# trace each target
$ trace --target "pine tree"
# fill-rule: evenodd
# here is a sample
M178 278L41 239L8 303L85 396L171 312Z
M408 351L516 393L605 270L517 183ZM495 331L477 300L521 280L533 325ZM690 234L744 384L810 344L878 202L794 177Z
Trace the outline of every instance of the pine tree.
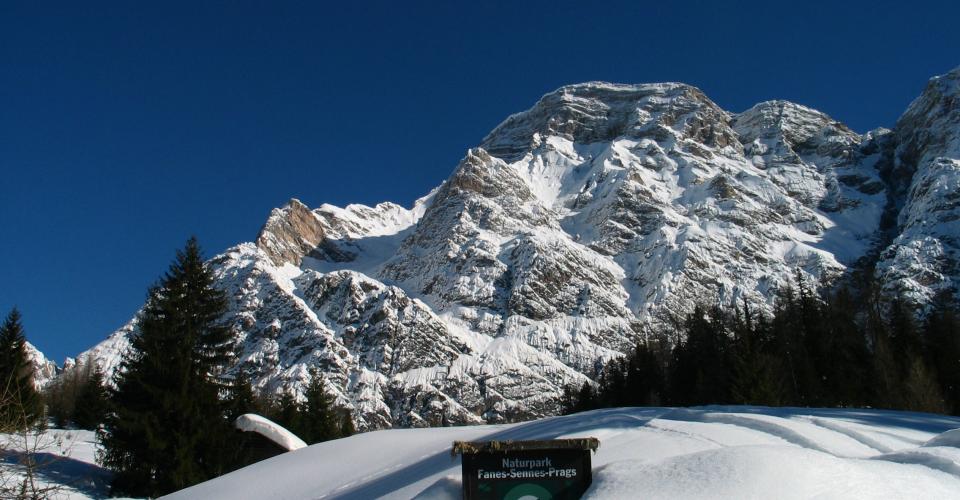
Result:
M225 417L225 408L219 397L226 389L220 377L231 355L230 331L219 324L226 307L225 294L213 287L213 276L204 263L196 239L191 237L158 284L150 290L146 304L138 317L138 331L130 338L130 348L123 360L115 381L116 388L111 393L111 408L98 434L103 449L99 462L115 472L111 493L135 496L159 496L211 478L226 471L233 456L233 429Z
M681 405L715 404L729 402L730 380L729 340L724 322L723 312L715 306L708 315L703 307L697 305L688 316L684 324L686 339L674 349L674 362L671 389L671 403Z
M625 357L619 357L608 361L603 370L599 384L600 388L598 396L598 405L602 407L611 407L624 406L628 405L628 393L626 384L627 364Z
M897 353L901 377L905 376L912 368L912 358L922 354L922 343L915 319L915 313L901 296L897 296L889 303L888 322L888 330L892 349Z
M589 381L585 381L582 385L577 396L577 404L571 413L576 413L595 409L599 407L596 394L593 385Z
M808 347L811 343L807 338L807 329L806 320L814 314L814 304L799 271L797 275L799 293L790 285L778 292L773 319L771 323L771 350L775 357L781 361L778 368L779 376L784 382L784 402L789 405L810 406L820 393L819 386L820 382Z
M824 395L821 401L822 405L848 407L869 405L871 363L866 334L856 321L854 312L856 307L852 294L846 287L841 287L830 294L820 310L825 332L816 351L819 358L818 364L823 384Z
M303 414L301 418L302 433L300 437L310 444L333 439L339 436L339 427L334 413L333 398L327 394L325 389L326 385L325 377L316 370L311 370L311 381L306 390L306 401L303 407Z
M341 423L339 429L339 437L349 437L356 433L355 427L353 421L352 414L347 408L341 417Z
M631 406L653 406L661 404L665 389L665 383L663 369L652 347L645 342L637 345L627 361L626 386L627 399L622 403Z
M871 392L871 406L890 409L902 408L903 379L900 375L896 357L891 346L890 336L888 330L882 293L880 286L870 275L864 277L864 282L860 287L863 316L862 327L866 335L870 350L870 363L869 376Z
M934 376L930 372L926 365L919 356L911 355L908 361L908 371L904 382L905 394L903 409L907 410L937 413L944 413L946 408L942 394Z
M566 384L563 388L563 392L561 396L560 405L560 415L569 415L577 412L579 407L578 390L574 384Z
M229 398L226 401L226 406L228 419L232 422L242 415L248 413L253 413L260 414L266 412L266 408L263 408L260 400L254 392L251 382L242 369L230 384L231 389Z
M926 320L924 340L925 357L930 360L931 366L936 373L940 387L948 411L955 415L960 415L960 318L957 314L957 306L951 293L941 293L934 299L932 308Z
M303 415L302 406L297 400L290 390L285 389L278 398L272 401L269 414L269 418L303 439L303 432L305 428L303 422Z
M781 372L776 369L777 363L775 357L769 352L768 323L763 317L756 317L745 300L742 312L738 310L733 323L734 339L731 370L731 397L733 402L739 404L777 406L783 403L783 383L780 377Z
M93 430L97 428L103 421L107 412L108 394L105 386L103 372L95 364L89 377L80 388L74 407L72 418L73 423L79 428Z
M882 325L872 325L872 334L874 338L872 352L871 379L873 383L873 406L881 408L896 409L904 407L904 397L903 380L901 376L896 357L892 349L889 337Z
M33 370L27 354L25 345L26 341L21 322L21 315L15 307L8 315L0 328L0 392L0 420L19 430L31 425L43 415L39 397L33 384Z

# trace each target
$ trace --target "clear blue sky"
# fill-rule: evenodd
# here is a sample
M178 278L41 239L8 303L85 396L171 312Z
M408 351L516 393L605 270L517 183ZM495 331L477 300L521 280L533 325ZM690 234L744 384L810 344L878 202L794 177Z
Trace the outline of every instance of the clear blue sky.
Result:
M738 112L762 100L783 98L817 108L861 131L892 124L929 78L960 65L960 2L678 2L400 1L378 2L87 2L0 2L0 313L20 307L28 338L57 361L86 349L126 322L143 302L145 294L189 236L196 234L210 256L240 242L252 240L271 209L296 196L308 204L392 201L407 205L443 180L466 151L509 114L528 108L543 94L563 84L592 80L623 82L681 81L696 85L725 109Z

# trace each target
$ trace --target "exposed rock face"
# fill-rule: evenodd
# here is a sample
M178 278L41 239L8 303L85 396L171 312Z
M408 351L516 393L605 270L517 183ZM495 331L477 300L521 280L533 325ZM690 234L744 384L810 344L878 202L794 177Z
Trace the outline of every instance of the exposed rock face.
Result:
M229 321L244 349L234 370L244 370L263 391L303 390L314 365L324 372L340 404L354 408L360 428L499 422L555 413L562 385L592 378L601 362L632 347L664 313L682 314L700 300L745 301L768 311L776 291L799 271L813 281L834 277L871 255L882 255L877 270L885 286L919 302L942 290L956 291L960 172L957 71L934 80L892 131L878 130L862 136L820 112L785 101L764 102L740 114L727 113L693 87L681 84L623 85L595 83L567 86L545 96L530 110L509 117L464 157L449 179L409 210L393 204L307 207L295 200L273 212L254 244L242 244L211 260L218 282L232 300ZM90 351L107 371L114 369L135 321ZM882 222L893 213L896 224Z
M495 156L511 162L521 159L524 155L540 146L545 137L556 137L580 144L604 143L623 138L658 137L669 138L673 129L685 132L692 140L718 147L736 146L737 140L725 123L730 116L714 104L697 88L679 83L637 85L616 85L601 81L564 87L543 97L531 110L511 116L484 139L481 147Z
M899 181L897 194L906 193L899 201L904 205L897 220L898 235L890 246L883 251L877 272L886 291L903 295L907 300L922 304L941 292L956 293L960 282L960 190L960 67L945 75L931 79L923 93L910 106L897 123L896 130L897 144L892 176Z
M281 266L285 263L299 265L303 257L320 247L325 238L325 232L320 219L307 207L300 200L292 199L285 207L274 209L257 238L256 243L270 258L275 265Z

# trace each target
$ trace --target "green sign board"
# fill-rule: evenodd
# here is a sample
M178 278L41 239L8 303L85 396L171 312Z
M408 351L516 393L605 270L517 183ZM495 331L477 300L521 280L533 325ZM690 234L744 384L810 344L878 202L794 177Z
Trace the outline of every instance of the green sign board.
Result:
M591 451L596 449L598 441L592 438L581 439L542 441L522 441L463 443L454 443L454 453L462 453L463 490L465 499L529 500L566 499L579 499L592 482Z

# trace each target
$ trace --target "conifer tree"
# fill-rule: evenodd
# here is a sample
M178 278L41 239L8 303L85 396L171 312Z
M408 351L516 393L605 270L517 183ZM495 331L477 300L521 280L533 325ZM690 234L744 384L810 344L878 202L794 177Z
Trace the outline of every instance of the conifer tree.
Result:
M560 401L560 415L569 415L577 412L579 406L578 390L574 384L566 384L563 388L563 390Z
M909 355L908 369L904 383L904 398L902 410L919 411L937 413L945 413L945 407L944 400L936 380L920 357L916 355Z
M225 412L228 422L232 423L242 415L250 413L265 415L270 409L269 401L264 401L254 392L251 381L241 369L229 384L229 393L225 401ZM228 468L232 470L248 465L256 461L254 449L246 445L245 440L241 439L233 451L234 453L231 459Z
M25 344L26 340L21 323L21 315L15 307L10 312L0 328L0 390L2 394L0 410L1 421L13 424L19 430L31 425L43 415L38 394L33 384L33 370L27 355Z
M151 289L146 304L138 317L138 329L130 340L130 348L123 360L115 381L116 388L111 393L111 410L98 434L103 448L99 462L115 472L111 493L135 496L159 496L211 478L226 471L233 456L233 429L225 417L225 405L219 400L226 387L220 377L231 355L230 333L220 322L226 307L225 294L213 287L213 276L204 263L196 239L191 237L158 284Z
M326 385L325 377L316 370L311 370L311 381L306 390L306 401L303 407L303 414L301 418L302 433L300 437L310 444L316 443L336 438L339 434L339 428L333 406L333 398L327 394L325 389Z
M777 366L776 358L769 353L768 322L761 316L757 318L745 300L742 311L738 310L733 323L734 340L731 371L731 400L738 404L777 406L783 403L783 384Z
M773 352L776 358L780 360L779 375L784 381L785 403L807 407L814 402L819 394L819 379L811 356L808 350L811 342L807 340L807 328L805 320L812 315L814 304L799 271L797 277L799 292L791 286L784 287L778 294L771 326L771 339Z
M839 287L836 291L827 295L827 299L820 309L824 334L821 338L817 351L819 358L818 362L824 394L820 404L827 406L838 406L845 407L870 405L870 379L871 367L866 335L856 322L854 313L856 306L850 290L845 287Z
M286 389L272 403L269 418L303 439L302 435L304 430L302 405L297 400L290 390Z
M897 296L890 301L887 324L887 329L893 350L897 353L898 364L901 376L905 376L912 368L912 358L922 354L922 343L915 319L914 311L912 311L903 297Z
M600 390L598 396L598 405L602 407L608 407L623 406L627 404L628 399L628 390L626 384L627 361L625 357L621 357L610 360L605 366L602 373L600 381Z
M347 408L341 417L341 423L339 429L339 437L349 437L356 433L355 427L353 421L352 414Z
M903 383L895 354L892 349L889 337L885 329L880 325L873 325L873 338L872 361L871 369L873 384L873 406L881 408L895 409L903 407Z
M622 404L632 406L653 406L661 404L665 389L665 381L663 369L651 345L644 343L639 343L627 360L626 387L627 398Z
M229 398L226 400L227 414L228 418L231 422L240 416L247 413L254 413L258 414L266 412L266 408L261 407L261 401L254 392L251 382L244 372L241 370L230 384L231 389Z
M960 415L960 317L957 313L957 305L951 293L941 293L934 299L932 308L926 320L924 340L925 357L930 360L930 364L937 376L941 391L948 411L955 415Z
M730 379L729 340L724 323L723 314L719 307L714 307L708 315L703 307L697 305L683 324L687 340L675 348L672 393L671 401L675 404L685 405L725 403L729 402Z
M598 407L597 397L593 386L590 382L586 381L582 384L577 396L577 404L571 413L575 413L594 409Z
M92 430L96 429L103 421L107 411L108 395L102 370L95 365L89 377L80 388L73 410L72 421L78 428Z

